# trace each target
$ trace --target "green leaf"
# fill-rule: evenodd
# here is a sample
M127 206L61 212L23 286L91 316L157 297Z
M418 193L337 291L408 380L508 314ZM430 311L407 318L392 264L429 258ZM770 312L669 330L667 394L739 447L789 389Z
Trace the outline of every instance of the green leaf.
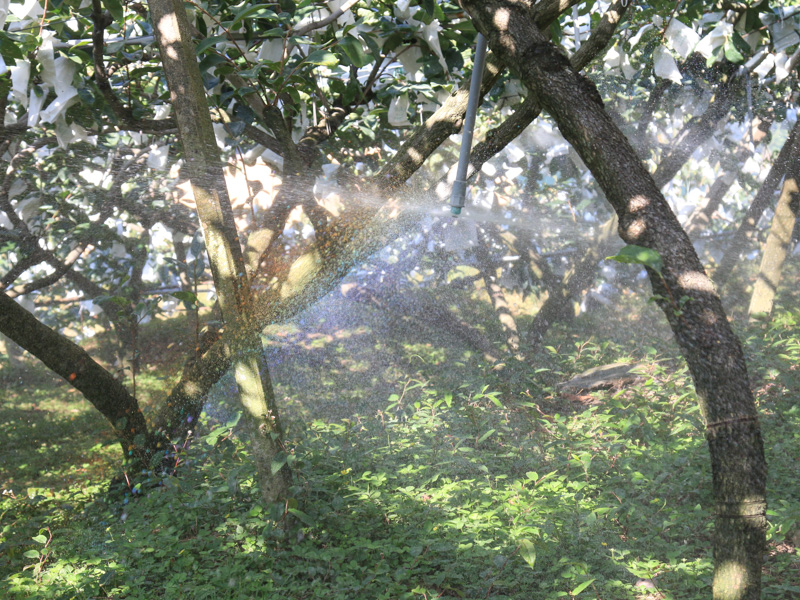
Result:
M708 68L712 67L715 63L719 62L724 58L724 53L723 46L718 46L711 54L707 59L706 64Z
M558 19L555 19L551 25L550 28L551 39L554 44L560 44L562 36L562 31L560 23Z
M493 434L497 431L494 429L490 429L477 440L477 444L481 443L487 439Z
M364 52L362 44L359 40L352 36L346 35L339 41L339 46L348 58L356 67L360 68L372 62L372 58Z
M38 535L32 538L32 540L40 544L46 544L47 542L47 537L43 535Z
M307 514L295 508L289 508L288 512L294 515L301 521L305 524L312 527L316 524L313 518Z
M287 462L287 458L285 454L281 452L276 455L273 459L271 465L271 472L274 476Z
M173 296L173 297L184 302L188 302L194 304L198 304L198 299L194 293L187 291L177 291L179 292L174 292L169 295Z
M580 584L569 593L573 596L578 595L594 582L597 579L592 579L584 582Z
M122 22L124 18L123 8L121 2L118 0L104 0L104 4L106 8L112 16L116 22Z
M0 55L13 64L14 59L24 59L25 55L23 51L22 45L10 38L6 32L0 31Z
M211 68L220 64L227 62L226 58L217 54L208 54L204 56L199 65L201 72L207 71Z
M524 539L519 541L520 547L519 551L520 555L523 559L529 566L529 567L534 568L535 563L536 559L536 550L534 544L529 539Z
M273 11L266 8L262 5L257 4L255 5L245 5L245 9L236 14L234 21L228 26L228 30L233 30L243 20L251 18L264 18L277 19L278 15Z
M736 47L732 40L727 40L724 46L725 55L726 59L735 64L743 62L744 57L739 51Z
M38 550L28 550L22 555L26 558L38 558L39 554Z
M436 2L433 0L420 0L419 4L431 17L435 17L435 12Z
M663 266L663 263L660 255L657 251L637 245L627 245L621 249L619 253L605 258L608 260L613 260L617 262L628 264L639 264L650 268L660 274Z
M739 33L735 31L731 38L733 45L743 57L743 60L748 56L752 54L751 48L749 44Z
M219 35L206 38L196 45L196 54L200 54L207 49L212 46L220 42L226 41L229 38L225 35Z
M326 50L316 50L307 57L304 62L311 63L309 64L331 67L337 65L339 61L335 54Z

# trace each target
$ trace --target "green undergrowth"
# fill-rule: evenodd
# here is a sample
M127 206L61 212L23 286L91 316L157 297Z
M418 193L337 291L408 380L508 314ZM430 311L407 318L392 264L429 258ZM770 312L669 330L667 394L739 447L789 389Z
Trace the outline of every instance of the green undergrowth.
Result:
M393 393L345 419L288 417L288 461L295 472L291 499L283 505L265 506L258 497L251 461L228 412L210 410L199 427L200 437L179 453L179 477L164 477L158 486L133 488L122 500L104 495L118 449L97 415L66 391L34 383L28 393L6 393L0 416L15 427L4 431L3 464L10 455L14 461L0 503L0 598L215 598L369 599L504 598L692 599L709 596L712 570L710 474L701 418L685 366L665 350L646 349L628 358L617 344L560 332L531 364L513 363L474 370L453 385L453 365L440 364L436 348L412 346L417 378L397 383ZM796 484L800 451L800 411L796 399L800 359L799 315L784 311L769 327L753 326L742 334L759 403L769 464L770 532L764 572L764 599L790 599L800 595L800 493ZM643 380L632 387L569 396L557 394L555 384L586 368L632 358L645 364ZM26 474L22 456L39 476Z

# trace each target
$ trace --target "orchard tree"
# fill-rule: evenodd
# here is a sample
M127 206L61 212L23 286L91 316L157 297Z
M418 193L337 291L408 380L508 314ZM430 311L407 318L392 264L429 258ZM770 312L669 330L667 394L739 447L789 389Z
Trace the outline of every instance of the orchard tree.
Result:
M509 353L525 360L526 350L544 338L551 323L575 315L575 306L597 280L601 261L616 250L614 230L628 246L616 256L646 267L652 288L689 366L706 421L715 499L715 598L758 598L765 531L765 465L758 420L742 350L691 240L695 240L719 285L727 278L780 185L791 196L797 161L796 67L800 56L797 5L772 8L767 2L579 2L571 0L464 2L339 0L246 4L152 0L149 4L68 0L0 6L0 99L5 117L0 142L7 165L0 183L0 330L81 391L110 422L121 442L129 474L161 464L165 449L195 426L210 387L233 366L247 415L265 499L285 495L289 476L280 440L280 422L258 336L266 325L292 318L337 286L354 265L375 261L374 254L402 236L405 273L426 271L422 284L433 292L449 284L444 256L455 257L486 287ZM198 338L178 383L150 420L136 403L137 331L144 318L179 302L200 321L198 289L212 284L224 327ZM463 125L474 41L480 31L491 47L483 76L479 140L471 156L472 201L492 217L468 234L471 245L430 249L430 239L404 236L420 220L415 208L440 205L448 195L455 153L450 139ZM104 315L119 337L119 373L109 372L58 329L78 319L82 310ZM414 318L442 323L493 360L500 357L493 341L433 301ZM523 332L508 309L505 280L512 276L544 301L529 330ZM389 300L367 281L354 298L402 305L403 278ZM230 197L223 182L245 180L245 193ZM428 235L454 225L442 218L425 224ZM737 223L733 244L722 245L731 223ZM34 315L14 300L33 299ZM524 228L531 218L552 227ZM792 218L781 208L782 233ZM519 256L510 270L502 256Z

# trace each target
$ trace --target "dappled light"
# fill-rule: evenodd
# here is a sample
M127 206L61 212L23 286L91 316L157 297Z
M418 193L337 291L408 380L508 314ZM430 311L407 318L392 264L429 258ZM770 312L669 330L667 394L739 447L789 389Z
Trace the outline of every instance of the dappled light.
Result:
M739 600L744 597L740 590L746 587L747 572L743 565L732 561L728 561L719 566L715 574L715 585L720 591L718 597L724 600Z
M682 289L693 290L706 293L715 293L713 283L705 273L691 271L689 272L681 273L678 278L678 282Z
M800 64L800 5L785 3L534 0L321 0L256 3L151 1L29 2L0 6L0 283L0 597L107 599L484 599L767 600L800 597L800 497L798 491L800 352L800 271L798 68Z

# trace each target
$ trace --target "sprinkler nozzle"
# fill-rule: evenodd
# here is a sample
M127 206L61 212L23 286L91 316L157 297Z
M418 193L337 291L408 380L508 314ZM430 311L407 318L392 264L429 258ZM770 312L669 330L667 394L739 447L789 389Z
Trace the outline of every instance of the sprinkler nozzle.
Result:
M451 214L455 216L459 215L465 204L467 185L466 180L460 179L456 179L453 184L450 201L451 210Z

